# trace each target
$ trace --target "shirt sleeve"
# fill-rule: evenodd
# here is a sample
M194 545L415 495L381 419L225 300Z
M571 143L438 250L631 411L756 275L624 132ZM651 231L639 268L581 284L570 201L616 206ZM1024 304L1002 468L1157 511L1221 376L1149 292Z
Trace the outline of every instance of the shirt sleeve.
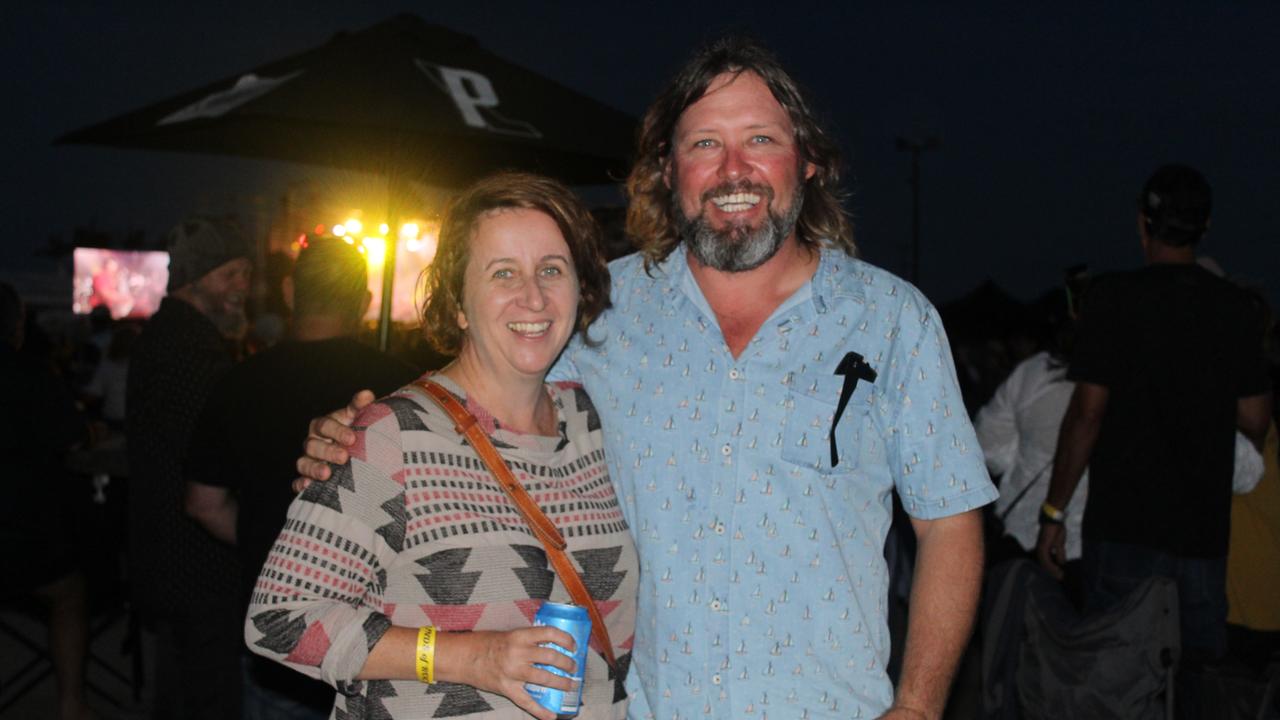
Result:
M575 337L550 370L546 378L546 382L557 382L578 381L581 375L573 359L574 354L581 349L576 337Z
M1015 387L1020 381L1020 373L1016 370L997 388L992 397L978 412L974 421L976 435L983 451L987 467L992 475L1003 475L1009 472L1017 455L1019 440L1016 422L1016 408Z
M334 467L330 481L310 485L291 505L284 525L257 579L244 629L249 650L333 685L342 693L356 692L349 684L364 666L369 653L392 623L382 611L387 571L404 546L405 508L403 446L396 414L381 400L362 411L353 424L357 437L347 464Z
M207 485L238 489L239 474L234 469L230 436L231 423L235 421L230 412L225 376L217 384L200 413L183 462L183 479Z
M1117 344L1124 338L1118 328L1119 310L1111 284L1104 278L1100 278L1085 292L1067 377L1074 382L1086 382L1107 387L1115 387L1120 379L1121 369L1118 364L1123 353L1116 352Z
M1237 397L1241 398L1254 396L1267 392L1271 387L1271 381L1265 349L1266 345L1263 328L1267 327L1264 317L1265 310L1255 305L1248 314L1249 321L1246 325L1244 344L1241 351L1244 358L1241 371L1238 375Z
M963 404L947 339L939 315L923 297L905 303L895 331L897 336L888 368L889 402L896 406L896 413L890 416L887 450L891 473L906 510L912 517L927 520L958 514L989 504L998 494L988 475L982 450Z

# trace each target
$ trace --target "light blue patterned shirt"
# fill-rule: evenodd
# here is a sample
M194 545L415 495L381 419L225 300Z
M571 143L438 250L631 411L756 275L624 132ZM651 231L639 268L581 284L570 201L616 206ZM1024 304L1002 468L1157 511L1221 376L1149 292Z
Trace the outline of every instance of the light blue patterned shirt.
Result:
M997 497L961 399L948 346L937 312L915 288L881 269L826 249L814 277L776 310L737 359L731 355L712 312L691 274L682 246L647 276L638 255L611 264L613 307L590 330L600 347L572 342L552 375L581 379L601 415L610 467L640 554L641 573L636 638L631 660L632 718L874 718L893 702L885 669L890 647L886 618L888 576L883 552L895 486L911 516L930 520L980 507ZM842 384L836 366L850 350L863 356L877 374L875 383L860 381L835 430L841 461L832 469L829 434Z

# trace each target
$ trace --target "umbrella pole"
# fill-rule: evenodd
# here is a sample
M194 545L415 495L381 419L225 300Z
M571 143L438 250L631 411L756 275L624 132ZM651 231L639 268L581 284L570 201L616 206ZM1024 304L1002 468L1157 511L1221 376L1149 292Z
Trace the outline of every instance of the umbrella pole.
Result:
M395 278L396 260L400 227L400 209L401 201L407 189L407 184L400 172L394 170L389 176L388 185L387 223L388 229L385 240L385 248L378 327L378 348L384 352L388 352L392 320L393 293Z

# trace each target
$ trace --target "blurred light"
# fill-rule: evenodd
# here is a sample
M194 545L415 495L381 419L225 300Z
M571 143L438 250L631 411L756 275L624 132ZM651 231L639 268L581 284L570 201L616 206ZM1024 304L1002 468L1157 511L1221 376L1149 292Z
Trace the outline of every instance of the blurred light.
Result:
M423 254L424 258L428 263L433 260L437 251L438 241L435 234L429 234L422 239L423 247Z
M399 238L402 240L406 240L418 237L420 229L417 223L410 222L403 225L402 226L399 233Z
M363 247L367 249L367 255L370 266L381 267L385 261L386 245L385 239L380 237L366 237L363 241Z
M344 224L348 231L353 234L359 234L362 232L363 228L361 221L355 218L349 218Z
M347 233L347 229L344 225L340 224L335 224L332 229L332 234L339 237L344 237Z
M354 245L355 243L355 239L349 236L346 236L342 238L346 243L350 245Z
M410 252L417 253L422 249L423 245L421 241L415 237L407 240L406 249Z
M389 232L389 226L385 223L381 223L379 226L379 235L386 236Z
M319 235L323 235L325 231L325 226L322 224L317 224L315 228L315 234Z

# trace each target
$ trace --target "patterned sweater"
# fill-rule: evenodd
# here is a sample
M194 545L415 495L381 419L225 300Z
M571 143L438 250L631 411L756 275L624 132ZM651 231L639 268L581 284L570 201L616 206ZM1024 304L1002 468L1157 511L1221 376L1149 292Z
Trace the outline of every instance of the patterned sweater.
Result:
M366 408L353 423L358 437L347 464L335 468L331 481L313 484L292 503L286 522L258 579L245 627L249 649L337 687L333 718L528 718L527 714L502 696L455 683L422 684L416 681L355 681L370 651L390 626L434 625L446 631L501 630L530 626L541 601L572 602L549 566L544 550L516 509L446 415L417 388L406 387ZM479 420L519 480L565 536L570 554L606 621L621 676L612 674L598 649L589 654L581 714L582 718L624 718L627 705L624 683L633 638L638 567L631 536L619 508L604 458L599 420L588 396L574 383L547 386L559 414L559 438L524 435L501 428L484 408L465 401L463 392L446 378L436 376Z

